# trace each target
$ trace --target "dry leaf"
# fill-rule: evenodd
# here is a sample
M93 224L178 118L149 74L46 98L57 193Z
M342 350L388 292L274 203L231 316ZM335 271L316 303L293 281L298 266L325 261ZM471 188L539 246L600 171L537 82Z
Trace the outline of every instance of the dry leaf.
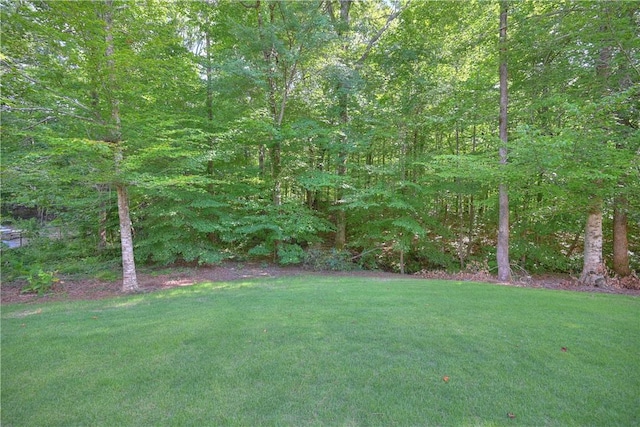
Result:
M516 415L510 412L507 414L508 418L512 419L516 418Z
M449 382L449 378L450 379L448 376L444 376L443 379L443 380L445 383Z
M567 352L567 347L563 347L562 346L561 351L566 352Z

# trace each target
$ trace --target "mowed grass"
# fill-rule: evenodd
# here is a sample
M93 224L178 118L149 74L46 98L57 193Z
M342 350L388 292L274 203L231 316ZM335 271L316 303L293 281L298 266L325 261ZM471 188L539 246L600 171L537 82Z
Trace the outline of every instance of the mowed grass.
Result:
M226 426L305 426L474 425L631 426L640 424L640 297L526 289L483 284L413 280L312 276L223 283L208 283L149 294L97 301L3 306L2 311L2 426Z

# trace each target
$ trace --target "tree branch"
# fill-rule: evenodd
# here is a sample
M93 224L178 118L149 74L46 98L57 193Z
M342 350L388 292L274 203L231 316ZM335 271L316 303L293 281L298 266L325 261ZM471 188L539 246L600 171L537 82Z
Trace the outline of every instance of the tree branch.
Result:
M243 1L239 1L240 4L246 8L256 8L256 10L259 6L259 1L255 1L257 2L253 5L247 4Z
M390 26L393 21L399 16L403 9L398 9L388 17L386 22L384 26L370 39L363 53L360 58L356 61L355 66L357 68L361 67L369 55L371 51L374 46L384 33Z
M58 93L54 90L43 84L34 78L30 76L23 70L18 66L12 64L5 59L0 61L2 65L6 66L15 70L24 78L28 81L34 84L51 93L58 98L63 99L71 103L72 103L86 111L93 112L91 108L86 106L80 102L78 100Z
M33 124L32 125L20 130L20 132L22 132L30 130L41 124L45 123L49 121L57 119L54 117L56 116L49 116Z
M24 129L22 130L28 130L40 124L54 119L58 116L64 116L73 118L98 125L106 125L103 121L87 117L81 116L69 111L65 111L61 109L57 109L45 107L14 107L7 105L3 105L0 110L4 113L9 113L14 111L19 112L44 112L50 115L46 119Z
M327 13L328 13L332 23L335 25L336 19L331 0L327 0L325 1L326 9Z

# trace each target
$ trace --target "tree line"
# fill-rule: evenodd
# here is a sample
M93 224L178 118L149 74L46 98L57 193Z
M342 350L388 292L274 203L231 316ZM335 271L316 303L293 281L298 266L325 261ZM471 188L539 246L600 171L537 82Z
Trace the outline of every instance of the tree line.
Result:
M314 1L89 1L69 2L20 0L2 3L2 221L15 220L20 209L37 208L48 223L68 230L68 240L41 245L63 245L65 257L123 262L123 290L137 289L136 264L216 263L226 259L270 259L282 264L314 262L344 266L352 261L363 266L410 273L425 269L458 270L484 268L509 281L512 272L573 272L587 285L602 285L610 274L627 276L640 266L640 30L640 5L635 2L527 1L471 2L318 0ZM32 223L34 236L43 227Z

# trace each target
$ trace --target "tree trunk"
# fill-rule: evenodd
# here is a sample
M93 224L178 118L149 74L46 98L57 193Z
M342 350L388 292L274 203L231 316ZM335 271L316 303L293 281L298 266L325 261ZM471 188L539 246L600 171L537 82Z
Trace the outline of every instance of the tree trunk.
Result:
M97 184L95 188L98 193L99 202L98 209L98 236L99 238L97 248L98 252L101 252L107 248L107 200L104 199L109 197L106 194L108 189L107 185Z
M340 250L344 249L346 242L346 213L343 206L344 202L343 180L346 176L347 168L347 144L346 127L349 121L348 106L348 100L346 92L340 95L340 120L344 130L343 135L341 138L337 161L337 175L341 179L336 189L336 203L337 207L336 218L336 233L334 245L336 249Z
M211 38L209 32L209 28L207 28L205 32L206 63L206 78L207 82L206 105L208 123L213 125L214 116L213 113L213 73L211 55ZM214 163L213 159L209 159L207 163L207 175L213 179L214 171ZM210 147L213 152L214 146L213 137L210 142ZM210 184L209 189L212 194L213 191L213 184ZM210 24L207 19L208 27Z
M115 145L115 154L114 158L116 174L120 173L120 166L123 156L121 141L121 123L119 111L119 101L116 94L116 74L114 56L114 48L112 22L113 18L112 14L113 6L112 0L105 0L106 10L104 15L105 25L105 35L106 47L105 56L107 60L109 93L111 104L111 131L107 140ZM123 279L122 292L134 292L139 289L137 279L133 248L133 243L127 193L125 185L121 183L116 183L120 228L120 234L122 253Z
M631 275L631 271L629 263L627 228L628 219L626 210L627 206L627 201L623 198L620 197L615 200L613 223L613 269L616 274L623 277Z
M134 292L139 289L137 279L133 247L133 241L128 199L126 187L119 183L116 187L117 193L121 243L122 255L123 277L123 292Z
M507 114L508 102L508 83L506 50L508 1L501 1L500 28L500 108L499 127L500 139L502 143L499 152L501 165L506 165L507 161L507 145L508 139L507 126L508 112ZM509 256L509 207L508 190L506 184L501 183L499 187L499 218L497 248L498 280L503 282L507 282L511 280L511 274Z
M499 223L497 247L498 281L509 282L511 279L511 274L509 254L509 204L507 188L505 184L501 184L499 187Z
M281 165L281 144L278 142L276 142L270 151L271 155L272 172L273 180L273 202L274 206L279 207L282 205L282 190L281 177L280 177L282 168Z
M602 249L603 236L602 235L602 200L597 200L592 206L588 215L585 229L584 242L584 259L583 270L579 282L584 285L589 286L597 286L601 287L606 286L605 266L603 262Z
M347 147L348 139L346 129L349 121L348 100L348 82L339 82L338 89L339 97L338 101L340 114L340 124L343 129L340 145L337 157L337 166L336 171L338 176L343 179L346 175L347 167ZM334 245L336 249L341 250L346 246L346 213L343 206L344 200L343 182L339 182L336 191L336 203L337 207L336 218L336 232ZM338 29L338 35L345 38L342 48L345 58L348 54L349 46L346 40L346 36L349 31L349 15L351 4L351 0L340 0L340 23Z

